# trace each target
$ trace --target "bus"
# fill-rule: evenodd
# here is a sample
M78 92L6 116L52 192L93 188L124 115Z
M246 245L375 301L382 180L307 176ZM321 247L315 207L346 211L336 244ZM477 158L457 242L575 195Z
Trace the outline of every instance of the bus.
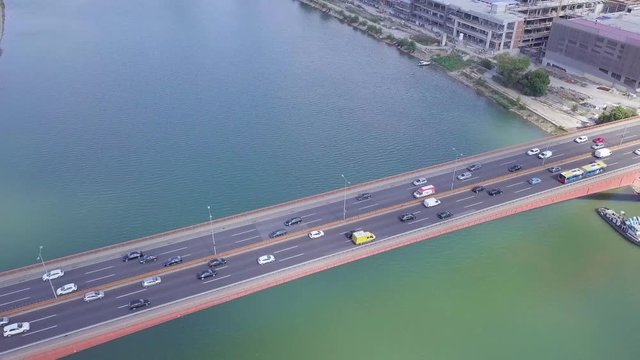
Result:
M596 161L581 168L584 170L585 175L584 176L586 177L602 173L605 169L607 165L602 161Z
M558 175L558 180L564 184L573 182L582 179L582 178L592 176L604 172L607 165L602 161L596 161L591 163L580 168L576 168L568 171L563 172Z

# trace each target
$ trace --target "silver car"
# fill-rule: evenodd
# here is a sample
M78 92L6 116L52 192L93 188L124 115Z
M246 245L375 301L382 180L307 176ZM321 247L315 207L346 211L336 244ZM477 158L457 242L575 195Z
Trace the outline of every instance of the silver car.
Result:
M153 277L147 278L143 280L142 285L144 288L156 285L161 283L161 279L159 276L155 276Z
M102 299L104 296L104 292L102 291L92 291L85 294L83 300L86 302L90 302L95 300Z
M3 326L7 325L9 323L10 319L7 317L0 317L0 327Z
M457 179L460 180L464 180L468 179L472 177L472 173L470 172L465 172L458 175L457 174Z

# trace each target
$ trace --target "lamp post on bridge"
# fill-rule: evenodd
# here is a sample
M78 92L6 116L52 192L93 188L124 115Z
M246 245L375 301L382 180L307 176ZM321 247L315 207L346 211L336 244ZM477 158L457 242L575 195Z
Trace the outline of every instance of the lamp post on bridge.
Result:
M41 261L41 263L45 272L45 274L48 273L48 269L47 271L43 258L42 253L43 246L41 244L39 247L39 253L37 259L37 260ZM55 299L57 299L57 295L55 291L50 278L48 280Z
M623 143L627 128L628 124L629 123L626 123L624 128L623 131L619 145L623 145L621 144Z
M214 234L212 219L211 207L209 205L207 206L209 214L209 219L211 234L213 246L213 251L214 255L217 255L215 239Z
M343 221L346 221L346 195L347 185L350 184L350 183L343 174L340 174L344 181L343 203Z
M452 147L452 150L456 153L456 157L454 161L454 167L452 175L452 179L451 186L450 190L452 191L454 188L455 177L455 173L457 169L457 163L458 159L463 157L464 155L463 153L456 151L458 150L454 147Z

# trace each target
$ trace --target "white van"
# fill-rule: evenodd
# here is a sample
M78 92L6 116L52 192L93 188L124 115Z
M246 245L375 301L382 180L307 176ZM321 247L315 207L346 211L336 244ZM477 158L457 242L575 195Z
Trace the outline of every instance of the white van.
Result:
M418 188L413 194L414 198L419 198L427 196L435 193L435 187L432 185L429 185Z
M597 150L595 150L593 155L598 158L604 158L609 156L613 154L612 153L608 148L602 148Z
M433 207L438 205L442 202L434 197L430 197L432 198L425 199L423 203L425 207L430 208L428 207Z

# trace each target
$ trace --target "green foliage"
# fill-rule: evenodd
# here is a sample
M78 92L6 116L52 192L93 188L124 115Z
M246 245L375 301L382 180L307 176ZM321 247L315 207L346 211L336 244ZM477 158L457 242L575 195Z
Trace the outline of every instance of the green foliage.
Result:
M486 59L482 59L479 63L479 65L489 70L493 69L494 68L494 64L488 59L484 58Z
M347 21L352 24L357 24L360 20L359 16L355 15L351 16L347 16Z
M368 25L368 22L365 20L361 20L359 24L357 25L364 27Z
M628 118L637 115L637 111L635 109L627 108L620 106L616 106L606 112L603 112L599 117L599 123L605 123L622 119Z
M455 53L450 54L442 56L436 56L431 59L449 71L454 71L459 70L468 66L470 62L463 60L462 55Z
M517 83L526 69L527 69L530 63L529 59L524 57L513 57L508 54L500 54L495 57L498 67L498 72L502 75L503 81L505 85L510 87Z
M371 25L368 25L366 29L368 32L378 36L382 34L383 31L381 27L370 24Z
M387 40L392 43L396 43L398 39L394 36L392 34L388 34L385 38Z
M542 96L547 92L550 81L548 73L543 69L536 69L536 70L528 72L517 81L520 86L523 94L533 96Z
M416 51L417 47L416 42L407 38L402 38L397 42L396 46L408 52L412 53Z
M339 10L337 13L341 18L345 18L346 14L343 10Z

